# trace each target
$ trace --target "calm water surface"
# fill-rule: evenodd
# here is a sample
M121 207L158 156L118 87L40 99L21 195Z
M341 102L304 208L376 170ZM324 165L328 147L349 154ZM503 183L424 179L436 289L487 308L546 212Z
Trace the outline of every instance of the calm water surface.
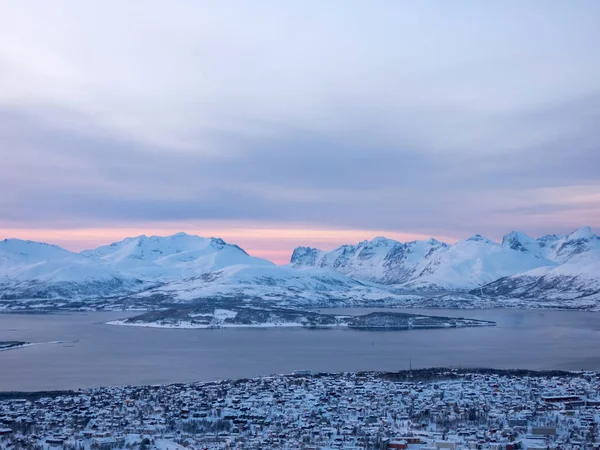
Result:
M0 391L19 390L69 389L111 385L170 383L247 377L290 372L297 369L320 371L394 370L408 368L411 358L413 367L443 366L586 370L600 370L600 313L550 311L493 310L401 310L434 315L459 316L497 321L498 327L380 332L347 330L261 329L180 330L140 328L104 325L105 321L126 317L128 313L102 312L43 315L0 314L0 340L18 340L39 343L30 347L0 352ZM373 310L334 310L338 313L365 313Z

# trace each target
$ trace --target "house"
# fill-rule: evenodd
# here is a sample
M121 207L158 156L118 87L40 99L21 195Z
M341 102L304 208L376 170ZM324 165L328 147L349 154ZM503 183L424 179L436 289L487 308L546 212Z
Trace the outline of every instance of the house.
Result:
M556 428L554 427L532 427L531 431L533 435L550 436L556 436Z
M387 448L388 449L399 449L404 450L408 448L408 444L407 441L403 440L393 440L388 443Z

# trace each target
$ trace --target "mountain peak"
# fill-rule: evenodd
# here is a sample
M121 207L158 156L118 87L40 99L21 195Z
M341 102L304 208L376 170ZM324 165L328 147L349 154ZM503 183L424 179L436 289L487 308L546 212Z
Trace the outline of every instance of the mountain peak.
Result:
M294 249L290 260L290 264L295 265L302 265L313 266L317 265L318 259L324 252L316 248L299 246Z
M590 226L583 226L568 235L568 240L588 239L596 237L592 230Z
M504 238L510 238L512 237L522 239L528 239L526 240L533 239L530 236L523 232L518 231L514 230L504 236Z
M526 252L530 251L530 247L537 245L535 240L526 234L522 232L516 231L512 231L504 236L502 240L502 246L515 250L519 251Z
M481 242L488 243L494 243L491 240L479 234L475 234L475 235L467 239L467 241Z
M43 260L60 256L66 256L73 255L73 253L56 245L28 240L23 240L15 238L9 238L0 241L0 253L10 254L30 257L34 258L39 258Z
M562 236L555 234L549 234L541 237L537 239L537 241L546 244L551 243L557 241L562 238Z
M395 244L398 242L397 241L387 238L383 236L377 236L371 240L371 243L377 245L384 245Z

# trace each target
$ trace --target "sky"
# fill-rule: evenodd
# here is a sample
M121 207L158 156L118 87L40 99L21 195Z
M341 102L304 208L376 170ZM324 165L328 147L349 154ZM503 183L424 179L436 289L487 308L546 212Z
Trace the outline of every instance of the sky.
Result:
M5 0L0 3L0 236L40 240L78 251L138 234L165 235L179 231L223 238L255 254L285 264L296 245L311 245L326 249L383 235L405 241L433 236L451 243L478 233L497 240L514 229L536 237L550 233L566 233L587 224L600 229L600 2L595 0L387 1L320 0L254 1L146 0L84 2L77 0Z

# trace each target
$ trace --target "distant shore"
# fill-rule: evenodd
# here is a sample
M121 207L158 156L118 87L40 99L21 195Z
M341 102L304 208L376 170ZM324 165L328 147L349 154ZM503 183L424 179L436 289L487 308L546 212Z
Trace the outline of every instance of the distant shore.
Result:
M368 376L372 376L391 381L431 381L456 378L469 374L492 375L518 377L536 377L541 378L564 377L577 377L584 373L591 373L600 374L600 372L590 371L578 371L546 370L540 371L525 369L464 368L448 367L433 367L394 371L368 371L346 372L315 372L302 370L297 373L282 373L248 378L246 377L205 381L197 381L178 383L128 385L118 386L101 386L72 390L17 391L0 391L0 400L19 399L27 399L31 400L46 397L59 397L65 395L73 395L90 390L108 388L133 388L181 386L190 386L199 384L206 385L229 382L233 383L246 381L251 379L256 380L278 378L303 378L344 377L353 374L360 378Z

